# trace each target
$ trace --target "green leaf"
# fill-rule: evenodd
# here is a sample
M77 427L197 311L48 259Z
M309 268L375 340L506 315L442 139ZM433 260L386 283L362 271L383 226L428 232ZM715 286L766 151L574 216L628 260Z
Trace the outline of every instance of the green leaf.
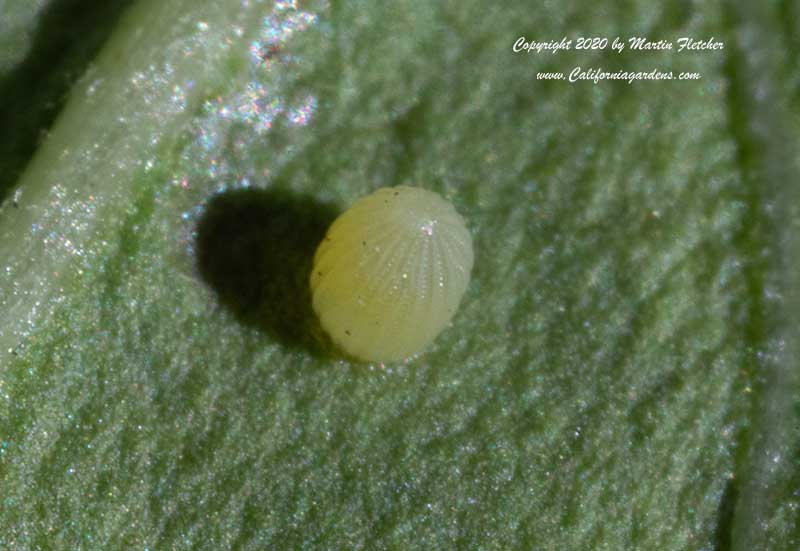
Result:
M742 549L794 550L800 545L800 384L798 380L798 149L800 66L797 6L787 2L630 3L618 5L403 1L384 3L140 0L124 12L99 5L84 17L110 23L98 54L85 51L57 67L87 67L51 127L0 208L0 547L19 549ZM477 247L472 284L452 325L419 357L397 365L363 365L345 359L321 336L308 303L307 273L314 248L335 214L379 185L422 185L449 197L468 221ZM585 37L714 38L725 43L723 51L513 53L519 36L544 40ZM537 71L569 71L573 66L702 73L700 81L576 82L537 80ZM35 43L49 44L39 13L29 8L0 33L0 45L24 33ZM28 76L0 91L23 99L34 49L23 47L3 58L2 73ZM34 114L3 129L12 139L29 140L50 118ZM1 160L6 173L17 171L28 154L21 148ZM30 101L32 113L61 90L50 86ZM13 2L3 16L27 8Z

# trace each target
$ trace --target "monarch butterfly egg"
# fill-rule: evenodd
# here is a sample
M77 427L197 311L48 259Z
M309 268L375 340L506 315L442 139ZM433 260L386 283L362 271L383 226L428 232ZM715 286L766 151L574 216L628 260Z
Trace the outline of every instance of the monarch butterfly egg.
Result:
M334 221L316 252L310 282L314 309L324 329L343 350L357 358L369 361L385 361L405 358L421 350L433 340L452 318L468 285L473 262L472 240L463 220L451 204L434 192L414 187L399 186L381 189L357 201Z

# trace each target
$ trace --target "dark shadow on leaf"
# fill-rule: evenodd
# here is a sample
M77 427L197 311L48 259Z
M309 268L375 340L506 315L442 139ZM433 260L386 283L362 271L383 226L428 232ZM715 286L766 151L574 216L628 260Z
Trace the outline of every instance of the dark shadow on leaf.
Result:
M718 507L717 516L717 524L714 537L715 543L714 551L730 551L732 542L733 520L739 492L735 479L729 479L726 484Z
M41 134L48 130L63 106L70 88L83 74L111 33L120 17L133 0L51 0L38 18L30 49L20 63L7 74L0 78L0 127L4 136L0 141L0 203L14 185L41 141Z
M238 189L217 195L210 201L197 229L197 255L199 271L203 278L217 293L221 302L233 312L242 323L260 328L286 346L303 349L316 355L322 354L325 348L311 305L309 277L316 248L337 214L337 209L310 197L279 190Z

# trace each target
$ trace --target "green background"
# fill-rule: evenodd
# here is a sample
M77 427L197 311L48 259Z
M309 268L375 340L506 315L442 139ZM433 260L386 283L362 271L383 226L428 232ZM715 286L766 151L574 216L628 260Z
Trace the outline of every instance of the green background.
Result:
M795 2L576 2L270 2L254 0L147 0L116 2L10 0L0 5L0 306L0 549L576 549L797 550L800 546L800 391L798 380L798 152L800 120L800 9ZM327 344L308 307L307 271L316 243L335 214L378 186L416 184L446 195L469 222L477 254L472 283L452 324L422 356L397 365L351 363ZM718 39L723 51L512 53L519 35L542 41L581 36ZM701 72L701 81L569 83L536 79L537 71L568 71L573 67Z

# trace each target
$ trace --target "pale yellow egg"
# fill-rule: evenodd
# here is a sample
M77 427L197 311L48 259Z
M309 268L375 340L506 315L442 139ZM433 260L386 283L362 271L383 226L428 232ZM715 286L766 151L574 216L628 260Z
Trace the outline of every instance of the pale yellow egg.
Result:
M462 218L450 203L434 192L415 187L397 186L378 190L360 199L335 220L316 253L310 280L314 308L322 326L336 344L353 357L369 361L399 360L418 353L434 340L455 314L469 281L474 258L471 236Z

